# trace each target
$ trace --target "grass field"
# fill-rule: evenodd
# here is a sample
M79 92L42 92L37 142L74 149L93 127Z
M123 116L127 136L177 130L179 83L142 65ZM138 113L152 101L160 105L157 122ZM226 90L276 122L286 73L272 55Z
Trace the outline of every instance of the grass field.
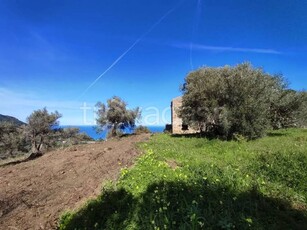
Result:
M174 137L164 134L159 134L152 137L151 141L140 145L144 153L138 160L132 169L122 169L120 179L116 182L107 184L97 199L89 201L84 207L77 211L64 213L60 221L60 229L186 229L307 229L307 130L297 129L285 130L270 132L267 137L253 141L224 141L193 137Z

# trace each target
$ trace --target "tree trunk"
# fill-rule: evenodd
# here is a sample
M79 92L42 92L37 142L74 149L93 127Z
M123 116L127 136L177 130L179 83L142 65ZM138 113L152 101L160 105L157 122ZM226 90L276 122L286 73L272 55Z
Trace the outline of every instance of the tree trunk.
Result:
M26 160L32 160L39 157L43 155L41 152L32 152L27 158Z
M116 137L117 135L117 124L114 124L112 131L112 137Z
M43 140L41 136L39 144L35 139L34 137L32 141L31 145L32 143L32 148L31 153L27 159L27 160L31 160L41 156L43 155L41 151L40 151L42 144L42 142Z

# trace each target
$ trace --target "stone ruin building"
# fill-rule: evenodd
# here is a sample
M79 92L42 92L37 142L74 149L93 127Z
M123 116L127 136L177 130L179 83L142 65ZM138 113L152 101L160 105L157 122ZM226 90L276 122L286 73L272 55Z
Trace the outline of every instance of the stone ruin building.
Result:
M171 129L172 134L187 134L196 133L196 131L184 124L183 124L182 120L178 115L178 111L182 104L182 98L181 96L173 99L171 103L171 123L172 121L171 127L168 128Z

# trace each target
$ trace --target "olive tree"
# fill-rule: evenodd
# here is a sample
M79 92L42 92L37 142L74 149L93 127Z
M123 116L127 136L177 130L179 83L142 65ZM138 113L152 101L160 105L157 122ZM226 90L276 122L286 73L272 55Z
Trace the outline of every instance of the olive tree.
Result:
M131 128L135 127L136 120L140 118L141 113L139 108L131 109L127 109L127 103L117 96L115 96L110 99L108 99L106 104L99 102L96 104L97 110L97 114L98 118L96 119L98 126L98 131L101 131L106 128L109 129L108 136L116 136L122 131L126 128Z
M299 108L295 115L298 128L299 127L307 128L307 92L305 91L299 93L299 98L301 103Z
M185 123L200 131L227 138L232 138L234 134L239 134L251 139L263 136L265 131L272 126L272 120L277 119L282 120L280 114L273 119L272 112L280 109L280 102L277 102L288 87L282 76L278 75L271 75L265 72L260 68L254 68L248 63L244 63L233 67L228 66L217 68L212 68L208 67L199 69L191 73L185 78L185 82L182 88L183 96L182 106L179 113ZM293 113L282 113L286 116ZM295 105L289 109L295 110Z
M306 98L302 92L298 92L293 90L288 89L276 93L276 99L271 104L271 123L273 128L276 129L294 127L299 127L303 125L304 121L303 122L304 117L302 113L306 105Z
M55 137L56 131L55 127L59 125L59 121L57 120L62 116L56 111L52 113L49 113L46 108L43 109L37 110L32 113L27 119L26 134L30 141L31 141L32 151L32 157L35 157L42 154L42 151L43 147L47 147L50 146Z
M11 156L19 150L23 141L22 132L22 128L11 122L3 121L4 122L0 122L0 153L1 157L6 157Z

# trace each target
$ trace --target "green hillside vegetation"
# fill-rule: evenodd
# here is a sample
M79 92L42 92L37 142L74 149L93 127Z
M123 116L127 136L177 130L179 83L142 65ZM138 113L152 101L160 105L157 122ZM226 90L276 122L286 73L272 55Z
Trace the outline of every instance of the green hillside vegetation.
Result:
M224 141L220 140L194 137L176 137L165 134L154 135L148 143L144 143L139 146L144 153L137 161L132 169L123 168L119 180L115 183L109 183L103 190L99 197L90 201L79 210L68 212L62 215L58 228L62 230L75 229L204 229L305 229L307 222L307 129L289 129L269 132L265 138L249 141Z
M25 123L21 121L14 117L0 114L0 122L8 122L18 126L25 125Z
M80 132L79 128L59 128L59 123L58 119L62 116L57 111L49 113L46 108L38 110L33 111L27 119L27 124L23 123L15 118L7 116L1 116L0 125L0 160L8 160L10 161L0 162L0 165L8 163L11 163L16 160L16 162L21 162L33 159L40 156L47 151L55 148L68 146L69 145L79 144L94 140L86 134Z
M79 128L59 128L59 120L62 116L58 111L50 112L45 108L43 108L32 112L27 118L27 124L23 123L12 117L0 115L0 160L4 160L19 157L23 157L26 155L25 159L18 159L19 163L29 160L31 160L43 155L46 152L55 148L85 143L94 140L85 133L80 133ZM131 109L127 109L127 103L119 97L115 96L107 100L106 104L99 102L97 104L97 133L104 131L107 127L109 130L108 137L122 136L124 128L134 128L136 123L141 116L141 112L139 108ZM138 133L145 133L150 131L144 127L141 127L135 130Z

